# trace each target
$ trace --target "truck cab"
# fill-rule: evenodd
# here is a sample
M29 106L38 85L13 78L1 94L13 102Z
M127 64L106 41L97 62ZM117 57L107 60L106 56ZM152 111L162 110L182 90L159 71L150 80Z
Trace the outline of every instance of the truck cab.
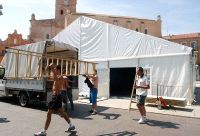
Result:
M5 86L6 80L4 80L5 72L5 68L1 66L0 67L0 96L6 96L7 92L6 94Z

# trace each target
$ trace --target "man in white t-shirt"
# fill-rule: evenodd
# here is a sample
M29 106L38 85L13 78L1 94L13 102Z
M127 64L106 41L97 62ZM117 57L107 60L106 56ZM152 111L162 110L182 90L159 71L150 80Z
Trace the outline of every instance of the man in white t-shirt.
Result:
M138 122L139 124L143 123L147 120L146 117L145 101L147 96L147 89L149 89L150 88L147 77L144 74L143 69L142 67L138 67L136 75L137 74L139 76L137 84L135 86L136 92L136 96L137 106L141 115L141 117L139 121Z

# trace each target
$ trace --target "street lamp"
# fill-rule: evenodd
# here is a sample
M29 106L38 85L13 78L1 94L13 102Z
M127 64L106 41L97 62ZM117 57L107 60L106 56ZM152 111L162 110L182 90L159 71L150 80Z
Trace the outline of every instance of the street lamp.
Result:
M0 15L4 15L3 14L1 10L2 8L3 10L3 7L1 3L0 6Z

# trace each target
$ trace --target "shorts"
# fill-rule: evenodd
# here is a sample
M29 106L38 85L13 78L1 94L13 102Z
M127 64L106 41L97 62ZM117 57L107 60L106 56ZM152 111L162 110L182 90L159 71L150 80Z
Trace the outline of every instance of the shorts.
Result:
M67 91L66 90L62 90L61 93L63 103L67 103Z
M145 105L146 96L138 95L136 95L136 103L139 105Z
M57 95L52 95L52 100L49 102L48 107L50 109L57 110L61 108L62 108L62 98L61 94Z
M96 104L97 100L97 91L98 93L97 88L93 88L91 89L90 90L90 103L95 104Z

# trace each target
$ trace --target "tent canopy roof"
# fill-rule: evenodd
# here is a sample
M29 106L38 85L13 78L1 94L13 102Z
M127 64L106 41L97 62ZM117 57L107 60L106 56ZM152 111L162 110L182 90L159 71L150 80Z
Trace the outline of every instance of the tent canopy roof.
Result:
M148 35L124 28L93 19L86 17L80 17L53 38L56 41L68 44L78 49L79 51L79 59L88 59L86 60L95 59L121 58L140 57L144 57L161 56L171 54L169 55L190 54L192 49L192 48L175 43L159 38Z

